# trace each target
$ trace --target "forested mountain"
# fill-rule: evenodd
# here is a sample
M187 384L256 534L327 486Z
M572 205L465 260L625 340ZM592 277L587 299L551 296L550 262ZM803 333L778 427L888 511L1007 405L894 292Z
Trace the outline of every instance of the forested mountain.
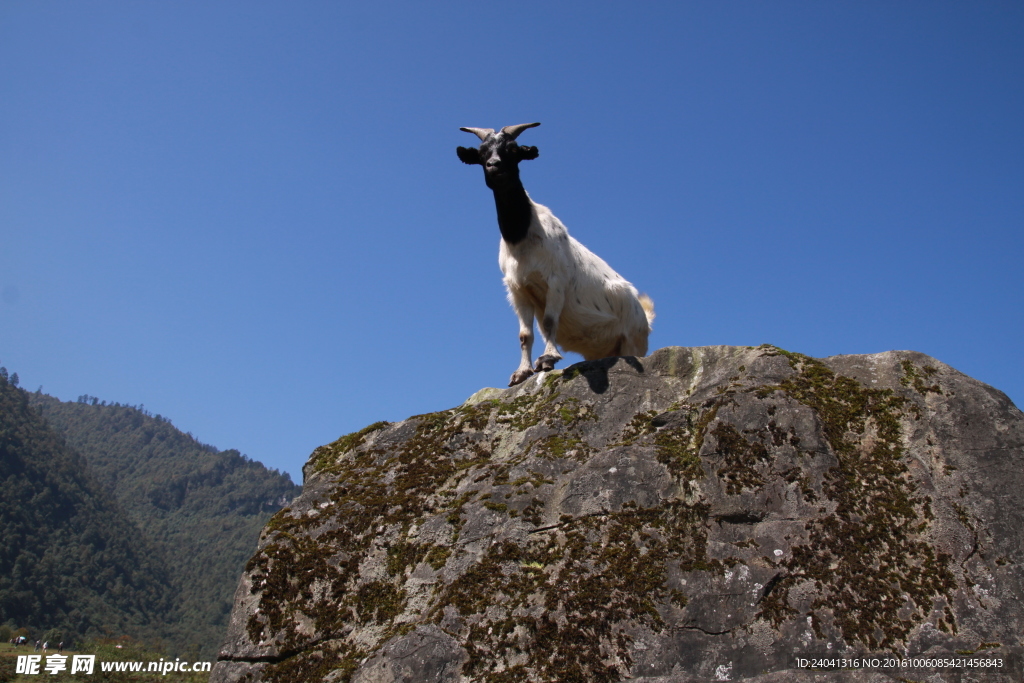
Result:
M212 658L220 644L238 579L269 517L302 489L285 474L271 470L233 450L221 451L177 430L169 420L136 407L110 404L85 396L73 403L16 388L18 378L0 367L0 623L31 628L38 633L60 628L68 640L91 636L130 636L157 644L176 656Z
M167 418L151 415L141 408L103 402L85 395L76 402L65 402L38 392L27 396L31 404L87 462L96 480L146 538L159 549L175 599L172 616L165 632L172 645L190 650L198 645L203 656L213 656L223 637L235 587L246 561L253 554L260 532L268 518L302 490L286 475L248 459L235 450L219 451L176 429Z
M116 502L90 474L88 464L65 443L29 405L28 395L8 381L6 371L0 369L0 621L41 629L58 628L70 634L132 634L141 639L162 635L162 619L173 610L174 598L171 575L158 548L151 544Z

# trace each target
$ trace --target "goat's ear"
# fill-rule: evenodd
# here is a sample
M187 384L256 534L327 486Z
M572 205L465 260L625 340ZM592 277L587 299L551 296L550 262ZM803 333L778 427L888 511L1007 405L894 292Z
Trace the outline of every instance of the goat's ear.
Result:
M537 147L533 146L518 146L518 154L519 160L531 160L536 159L539 155L539 151Z
M457 154L460 160L465 163L470 165L477 164L481 164L479 152L478 148L468 148L459 146L457 149Z

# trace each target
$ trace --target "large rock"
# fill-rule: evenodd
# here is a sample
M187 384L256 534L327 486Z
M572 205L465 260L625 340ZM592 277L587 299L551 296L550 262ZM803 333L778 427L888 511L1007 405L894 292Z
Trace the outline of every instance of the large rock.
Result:
M592 361L535 377L511 390L483 390L460 407L391 424L377 423L315 451L306 467L304 494L270 521L238 588L228 638L210 681L484 682L633 680L664 683L716 680L788 681L1019 680L1024 611L1022 532L1024 528L1024 418L1004 394L918 352L894 352L820 360L765 347L664 348L647 357ZM868 653L970 659L968 668L855 667L829 673L801 670L798 658L859 656ZM987 659L1002 661L1002 668L977 668Z

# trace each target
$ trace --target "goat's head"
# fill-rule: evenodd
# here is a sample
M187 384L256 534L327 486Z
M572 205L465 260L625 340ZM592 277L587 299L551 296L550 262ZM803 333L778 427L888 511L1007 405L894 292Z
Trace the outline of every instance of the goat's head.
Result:
M501 189L510 185L519 183L519 161L536 159L539 154L537 147L517 145L516 138L526 129L538 126L541 123L528 123L505 127L496 133L493 129L472 128L464 127L459 129L474 134L482 141L479 148L457 147L458 158L467 164L478 164L484 167L486 185L493 190Z

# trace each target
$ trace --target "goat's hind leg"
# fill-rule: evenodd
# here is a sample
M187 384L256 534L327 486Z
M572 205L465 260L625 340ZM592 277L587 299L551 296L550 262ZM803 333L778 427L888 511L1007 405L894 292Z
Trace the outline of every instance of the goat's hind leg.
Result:
M533 327L534 317L534 310L531 304L512 298L512 304L520 322L519 338L522 355L521 363L510 379L509 386L514 386L524 381L535 373L531 367L532 351L534 339Z
M615 355L620 356L629 356L642 357L646 355L648 350L648 330L638 330L632 334L620 337L619 341L620 345L618 351Z
M560 282L549 278L546 304L543 319L538 322L545 342L545 348L543 353L537 360L534 366L535 371L544 372L553 370L556 363L560 361L562 357L557 348L556 343L559 321L564 303L564 293Z

